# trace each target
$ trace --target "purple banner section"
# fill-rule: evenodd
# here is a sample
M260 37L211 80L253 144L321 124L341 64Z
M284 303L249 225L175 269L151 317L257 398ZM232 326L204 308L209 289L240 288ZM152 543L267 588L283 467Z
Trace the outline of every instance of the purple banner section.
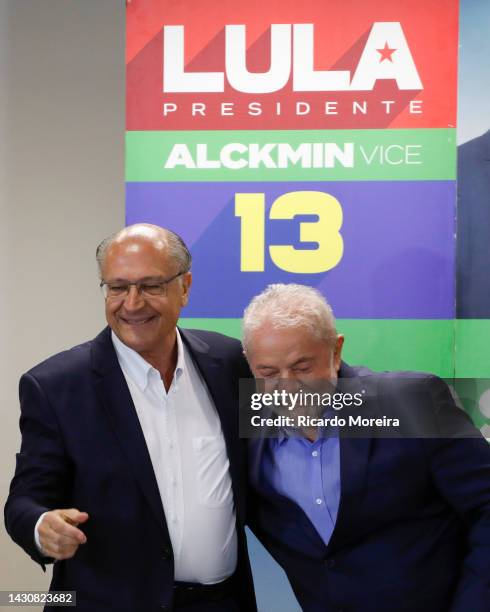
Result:
M326 296L338 318L363 319L454 319L454 285L455 183L451 181L401 182L268 183L126 183L126 223L149 222L173 229L184 238L193 255L193 288L190 303L182 313L185 317L241 318L244 308L253 296L273 282L294 282L315 286ZM268 245L291 245L298 249L317 247L316 243L300 243L300 222L315 222L315 216L300 215L290 220L270 220L267 215L271 205L280 195L296 191L317 191L334 195L343 211L343 223L340 231L344 246L343 257L333 269L320 274L300 274L287 272L277 267L269 256ZM241 219L235 215L235 197L237 193L265 193L265 268L263 272L241 272L240 265Z

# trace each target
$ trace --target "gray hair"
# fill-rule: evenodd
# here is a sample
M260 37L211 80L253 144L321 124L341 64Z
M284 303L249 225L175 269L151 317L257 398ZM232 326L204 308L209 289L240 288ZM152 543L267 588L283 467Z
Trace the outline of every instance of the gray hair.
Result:
M107 252L113 243L126 233L130 233L133 228L141 227L145 227L160 233L170 256L176 262L180 272L188 272L191 267L192 257L186 245L181 237L173 231L151 224L135 224L118 231L105 238L98 246L96 250L96 259L100 276Z
M302 328L308 330L319 339L326 340L333 340L337 335L332 309L321 293L313 287L297 284L271 284L261 293L254 297L244 312L243 323L243 346L246 353L249 349L251 334L267 322L274 328Z

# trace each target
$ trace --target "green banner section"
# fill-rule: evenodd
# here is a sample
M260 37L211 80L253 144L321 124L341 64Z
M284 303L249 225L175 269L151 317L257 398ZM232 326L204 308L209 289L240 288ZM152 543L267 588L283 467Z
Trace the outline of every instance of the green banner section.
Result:
M490 320L474 320L456 320L455 374L459 378L490 378Z
M490 441L490 360L487 355L490 344L490 320L367 320L337 319L337 328L345 337L343 359L351 365L362 365L378 371L410 370L432 373L448 380L449 384L453 385L461 403L475 424ZM241 339L241 319L183 318L178 323L183 327L215 331ZM454 351L454 331L457 330L458 343Z
M454 334L455 320L383 320L337 319L337 330L345 336L343 357L350 365L362 365L377 370L411 370L429 372L445 378L452 378L454 374ZM183 327L216 331L240 339L241 337L241 319L227 318L182 318L179 323Z
M456 140L455 129L389 129L385 130L327 130L255 131L126 131L126 182L246 181L269 182L281 181L452 180L456 179Z

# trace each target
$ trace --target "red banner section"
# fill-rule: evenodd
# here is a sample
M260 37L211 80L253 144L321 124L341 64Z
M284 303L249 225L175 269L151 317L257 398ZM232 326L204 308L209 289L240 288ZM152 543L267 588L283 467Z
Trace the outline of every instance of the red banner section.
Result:
M390 0L345 0L332 6L321 1L284 2L278 15L277 5L254 1L243 4L205 0L197 2L163 2L159 0L132 0L127 9L127 130L315 129L455 127L457 0L428 0L422 3L394 3Z

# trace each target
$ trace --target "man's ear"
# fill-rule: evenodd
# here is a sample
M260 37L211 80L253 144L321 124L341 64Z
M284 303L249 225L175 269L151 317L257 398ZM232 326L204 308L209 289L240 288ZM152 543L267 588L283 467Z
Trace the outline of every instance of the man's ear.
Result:
M344 342L344 335L339 334L335 340L334 349L334 366L337 373L340 368L341 362L341 358L342 350Z
M184 307L188 302L191 287L192 283L192 273L187 271L182 277L182 298L181 303Z

